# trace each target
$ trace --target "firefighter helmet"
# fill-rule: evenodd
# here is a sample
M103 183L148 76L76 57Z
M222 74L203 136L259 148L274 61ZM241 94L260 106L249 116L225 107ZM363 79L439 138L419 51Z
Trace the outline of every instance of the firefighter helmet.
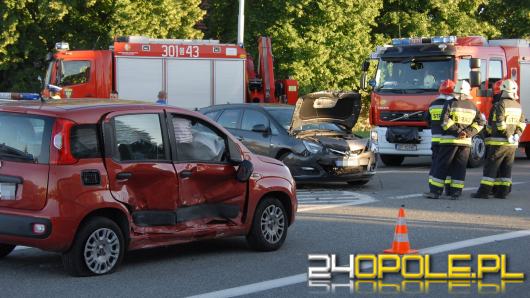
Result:
M501 87L503 80L499 80L495 82L493 86L493 94L495 95L501 93Z
M459 80L456 84L454 90L455 97L461 96L459 97L462 99L471 99L473 98L470 93L471 91L471 87L469 83L465 80Z
M503 93L503 95L505 95L510 98L514 99L518 99L517 93L518 87L516 82L510 79L505 79L501 85L500 89Z
M451 95L454 91L455 86L455 82L449 79L442 82L439 88L439 93L446 95Z

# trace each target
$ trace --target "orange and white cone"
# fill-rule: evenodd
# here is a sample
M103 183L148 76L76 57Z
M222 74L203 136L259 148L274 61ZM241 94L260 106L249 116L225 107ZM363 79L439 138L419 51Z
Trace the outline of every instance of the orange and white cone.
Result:
M385 250L384 249L384 253L397 254L413 254L419 251L411 249L408 237L408 229L406 223L405 216L405 212L403 207L399 208L399 212L392 245L392 248Z

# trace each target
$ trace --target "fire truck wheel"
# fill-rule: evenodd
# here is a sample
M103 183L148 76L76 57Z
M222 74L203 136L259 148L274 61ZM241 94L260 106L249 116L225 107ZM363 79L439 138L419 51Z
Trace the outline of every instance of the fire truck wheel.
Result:
M480 134L472 138L472 145L468 162L468 166L469 168L473 168L480 167L483 163L485 158L486 152L486 147L483 135L481 134Z
M400 166L404 160L405 157L404 156L396 155L387 155L381 154L380 156L383 163L387 166Z

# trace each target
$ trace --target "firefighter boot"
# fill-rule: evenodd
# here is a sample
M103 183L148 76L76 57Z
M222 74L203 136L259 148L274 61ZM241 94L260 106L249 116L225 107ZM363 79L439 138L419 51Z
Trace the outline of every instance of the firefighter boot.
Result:
M489 190L484 189L481 185L481 187L479 187L478 191L472 194L471 195L472 198L481 199L489 199L490 190L488 189Z
M423 196L429 199L439 199L441 195L441 194L433 192L427 192L423 193Z

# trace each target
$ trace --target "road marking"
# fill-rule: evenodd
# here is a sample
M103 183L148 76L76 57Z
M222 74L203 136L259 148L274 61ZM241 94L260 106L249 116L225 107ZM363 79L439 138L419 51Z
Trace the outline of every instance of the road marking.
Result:
M387 197L387 199L404 199L411 198L422 197L423 195L423 193L413 193L415 194L411 194L396 196ZM467 191L476 190L479 188L477 187L466 187L468 188L464 188L463 191ZM527 182L513 182L512 185L517 185L529 183L529 181L525 181Z
M387 170L385 171L376 171L376 174L383 174L398 173L402 173L400 174L407 173L422 174L430 172L427 170L414 170L410 171L404 170Z
M371 203L377 201L375 198L365 194L357 192L340 190L302 190L297 192L297 197L300 204L308 207L299 208L297 212L305 212L315 210L329 209L338 207L358 205Z
M264 291L297 284L307 282L307 273L302 273L277 279L275 279L226 289L202 294L191 296L187 298L234 297L245 295L252 294ZM471 239L420 249L420 253L427 254L435 254L454 250L469 247L500 241L530 236L530 230L522 230L505 233Z

